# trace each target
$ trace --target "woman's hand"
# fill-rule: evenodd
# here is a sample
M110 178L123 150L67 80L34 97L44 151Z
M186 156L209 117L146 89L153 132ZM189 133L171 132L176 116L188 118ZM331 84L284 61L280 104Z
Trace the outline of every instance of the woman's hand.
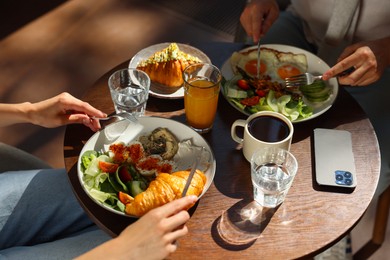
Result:
M279 6L275 0L252 0L244 9L240 17L240 21L248 36L252 37L254 43L257 43L262 36L267 33L267 32L279 15Z
M107 242L100 246L81 256L80 259L159 259L163 259L173 252L177 249L177 240L187 234L188 230L185 224L190 218L189 213L185 210L195 204L198 198L195 196L186 196L154 209L150 211L134 223L129 226L116 238Z
M68 93L65 92L52 98L36 103L31 104L28 114L29 121L34 124L50 128L70 124L74 124L76 123L83 124L91 129L91 130L96 131L101 128L99 121L91 119L90 116L102 117L106 117L107 115L93 107L89 104L74 97Z
M359 86L364 86L372 83L376 81L380 78L384 71L390 64L390 37L372 41L357 43L347 47L340 56L337 64L323 74L323 79L327 80L349 68L354 67L355 69L351 74L339 78L339 83L344 85Z

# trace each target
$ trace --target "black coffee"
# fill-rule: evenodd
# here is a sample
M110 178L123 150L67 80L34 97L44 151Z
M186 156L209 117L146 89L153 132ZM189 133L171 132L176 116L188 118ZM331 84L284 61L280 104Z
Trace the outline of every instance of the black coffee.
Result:
M278 118L270 116L260 116L253 119L249 122L248 127L249 133L257 139L266 142L278 142L284 140L288 136L290 132L289 127L284 121Z

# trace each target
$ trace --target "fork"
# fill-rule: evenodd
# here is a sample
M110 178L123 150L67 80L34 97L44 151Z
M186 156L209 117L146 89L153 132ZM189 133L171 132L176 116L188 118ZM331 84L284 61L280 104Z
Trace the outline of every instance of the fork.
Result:
M261 50L260 39L259 39L257 47L257 68L256 66L257 70L257 78L260 79L260 52Z
M322 75L314 75L310 73L306 73L298 75L290 77L289 77L285 79L286 87L295 87L312 84L314 81L318 80L322 80ZM336 75L335 77L340 77L348 75L352 73L355 69L354 67L351 67Z
M90 118L105 121L110 120L114 118L122 119L126 119L134 123L137 123L138 121L138 119L134 115L127 112L119 112L121 113L114 114L107 117L103 118L93 116Z

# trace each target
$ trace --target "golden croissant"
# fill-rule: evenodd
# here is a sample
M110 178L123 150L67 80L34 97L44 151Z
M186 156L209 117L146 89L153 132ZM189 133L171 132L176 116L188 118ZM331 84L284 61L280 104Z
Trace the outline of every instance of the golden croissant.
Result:
M137 195L133 200L126 204L125 211L127 214L137 216L139 217L145 214L152 209L163 205L181 197L183 191L190 172L191 171L179 171L171 174L165 173L161 173L153 180L145 191ZM196 170L186 195L193 195L200 196L207 181L205 174L200 170Z
M184 70L188 65L201 62L201 60L196 57L181 51L176 43L171 43L168 47L162 50L155 53L150 57L146 60L142 61L137 65L137 69L141 70L147 73L152 81L171 87L180 87L184 82L182 74Z

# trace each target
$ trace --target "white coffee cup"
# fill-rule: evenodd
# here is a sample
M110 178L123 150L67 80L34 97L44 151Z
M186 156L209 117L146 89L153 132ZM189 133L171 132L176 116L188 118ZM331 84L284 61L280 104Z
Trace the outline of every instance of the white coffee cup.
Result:
M289 119L283 115L279 113L271 111L260 111L250 116L245 120L239 119L234 122L231 128L231 135L234 141L243 145L243 154L249 163L254 152L260 148L267 147L277 147L289 151L294 130L293 125ZM239 137L237 134L237 127L243 127L244 129L243 137Z

